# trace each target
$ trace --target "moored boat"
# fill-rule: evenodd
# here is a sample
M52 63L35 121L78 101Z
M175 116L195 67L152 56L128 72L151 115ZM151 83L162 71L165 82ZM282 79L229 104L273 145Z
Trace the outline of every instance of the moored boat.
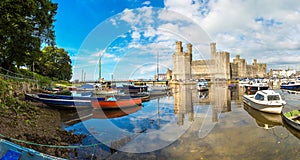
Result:
M94 109L118 109L128 107L138 106L142 104L142 99L140 98L133 98L129 99L118 99L120 100L115 99L102 101L92 101L92 105Z
M89 96L74 96L64 95L52 94L48 94L38 93L40 94L36 94L39 98L43 98L58 99L75 100L73 99L77 100L88 100L95 99ZM104 98L101 98L98 100L103 99L104 101Z
M297 130L300 131L300 110L295 110L281 114L283 115L282 117L284 121L285 122L292 127Z
M272 90L265 90L261 91L257 91L255 95L243 95L243 102L247 104L253 108L261 111L270 113L279 114L281 113L282 109L286 103L281 97L280 94Z
M141 86L127 85L123 85L123 87L119 88L119 89L125 93L132 93L143 92L147 92L148 90L148 86Z
M117 94L112 97L115 97L117 99L126 99L137 98L141 98L142 100L142 102L150 101L150 94L148 93L138 93L136 94Z
M35 150L24 147L21 146L14 143L0 138L0 159L3 160L65 160L62 158L56 157L39 152Z
M280 85L280 89L283 89L296 91L300 91L300 84L299 80L295 81L290 81L287 83L283 83Z
M257 92L258 91L264 90L268 90L269 89L269 85L265 82L263 82L259 80L254 80L252 81L248 84L244 84L245 90L246 93L253 94Z
M154 86L149 86L148 91L152 92L159 91L167 91L171 89L169 86L165 85L158 86L152 85Z
M85 107L91 107L91 101L102 101L106 99L104 98L100 98L82 97L62 96L46 95L45 94L40 97L40 95L36 94L25 94L25 99L28 100L41 102L49 106L54 107L68 108Z

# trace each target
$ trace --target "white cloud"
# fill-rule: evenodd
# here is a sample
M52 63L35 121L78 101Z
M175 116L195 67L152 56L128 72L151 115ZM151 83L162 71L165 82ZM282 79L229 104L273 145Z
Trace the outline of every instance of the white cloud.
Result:
M229 50L233 55L240 54L250 61L254 58L259 60L262 56L261 55L270 54L260 61L270 62L272 57L279 57L277 53L284 52L288 53L294 50L300 51L300 37L298 33L300 32L300 1L288 1L272 0L255 1L233 0L227 0L209 1L208 3L198 0L193 3L192 0L165 0L165 5L168 11L172 10L188 17L201 26L211 37L213 41L217 42L217 49L222 50ZM285 63L292 62L292 59L281 57ZM167 17L162 15L162 17L166 17L170 20L176 20L176 17ZM277 52L270 52L270 50L274 50Z
M150 1L146 1L141 4L145 5L150 5L152 3Z
M122 14L122 15L120 19L125 21L129 23L132 23L136 22L135 14L134 14L132 10L128 9L125 9Z
M112 23L112 25L116 26L117 24L116 20L112 18L111 20L110 18L110 22Z
M175 42L179 40L183 42L184 51L186 48L186 43L192 43L194 58L200 58L204 59L209 58L210 53L209 48L209 43L213 41L217 43L217 50L225 50L230 52L232 57L238 54L247 59L248 63L252 63L252 59L256 59L260 62L270 63L272 67L276 64L284 67L284 63L296 66L296 57L300 57L299 53L300 49L300 1L286 1L272 0L255 1L233 0L219 0L215 1L197 0L164 0L165 8L160 10L149 7L144 7L136 9L126 9L118 16L110 20L110 24L117 25L121 21L126 22L130 27L129 33L118 36L125 41L119 46L110 46L114 52L108 53L104 50L104 58L110 61L127 62L127 56L119 57L118 53L132 52L136 55L151 55L155 57L157 52L161 53L161 63L172 68L172 61L171 56L175 51ZM142 74L153 72L153 67L140 69ZM293 54L292 58L286 58L280 53ZM149 5L151 1L146 1L143 5ZM99 56L99 52L92 56ZM90 60L91 64L97 62ZM130 42L127 37L131 37Z
M131 37L135 40L141 39L140 38L141 36L139 31L136 30L132 32Z

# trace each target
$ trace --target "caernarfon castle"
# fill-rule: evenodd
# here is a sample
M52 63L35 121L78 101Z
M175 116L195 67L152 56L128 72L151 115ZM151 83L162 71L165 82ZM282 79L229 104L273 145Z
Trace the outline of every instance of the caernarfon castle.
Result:
M182 42L178 41L176 44L176 51L173 55L173 69L171 79L180 81L184 80L195 79L220 79L225 80L248 77L249 78L262 78L267 76L267 67L265 63L257 63L257 59L254 59L252 64L250 65L247 64L245 59L240 58L240 55L237 55L233 61L234 62L230 62L230 53L225 51L216 52L216 43L211 43L210 45L211 59L207 60L192 60L192 44L187 44L187 52L183 52Z

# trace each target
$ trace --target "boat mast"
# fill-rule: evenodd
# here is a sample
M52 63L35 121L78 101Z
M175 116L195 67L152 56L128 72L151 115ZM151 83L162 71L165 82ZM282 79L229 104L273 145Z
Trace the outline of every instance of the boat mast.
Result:
M159 78L159 52L157 52L157 75L156 79L158 82Z
M102 78L101 75L101 54L100 52L99 61L99 80L100 82Z

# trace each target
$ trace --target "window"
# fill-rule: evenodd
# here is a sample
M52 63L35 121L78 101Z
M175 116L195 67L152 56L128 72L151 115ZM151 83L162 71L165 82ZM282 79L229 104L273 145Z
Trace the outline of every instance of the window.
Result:
M268 97L268 101L279 100L280 100L280 97L277 95L269 95Z
M263 101L264 100L264 96L260 94L257 94L255 97L256 100L259 100Z

